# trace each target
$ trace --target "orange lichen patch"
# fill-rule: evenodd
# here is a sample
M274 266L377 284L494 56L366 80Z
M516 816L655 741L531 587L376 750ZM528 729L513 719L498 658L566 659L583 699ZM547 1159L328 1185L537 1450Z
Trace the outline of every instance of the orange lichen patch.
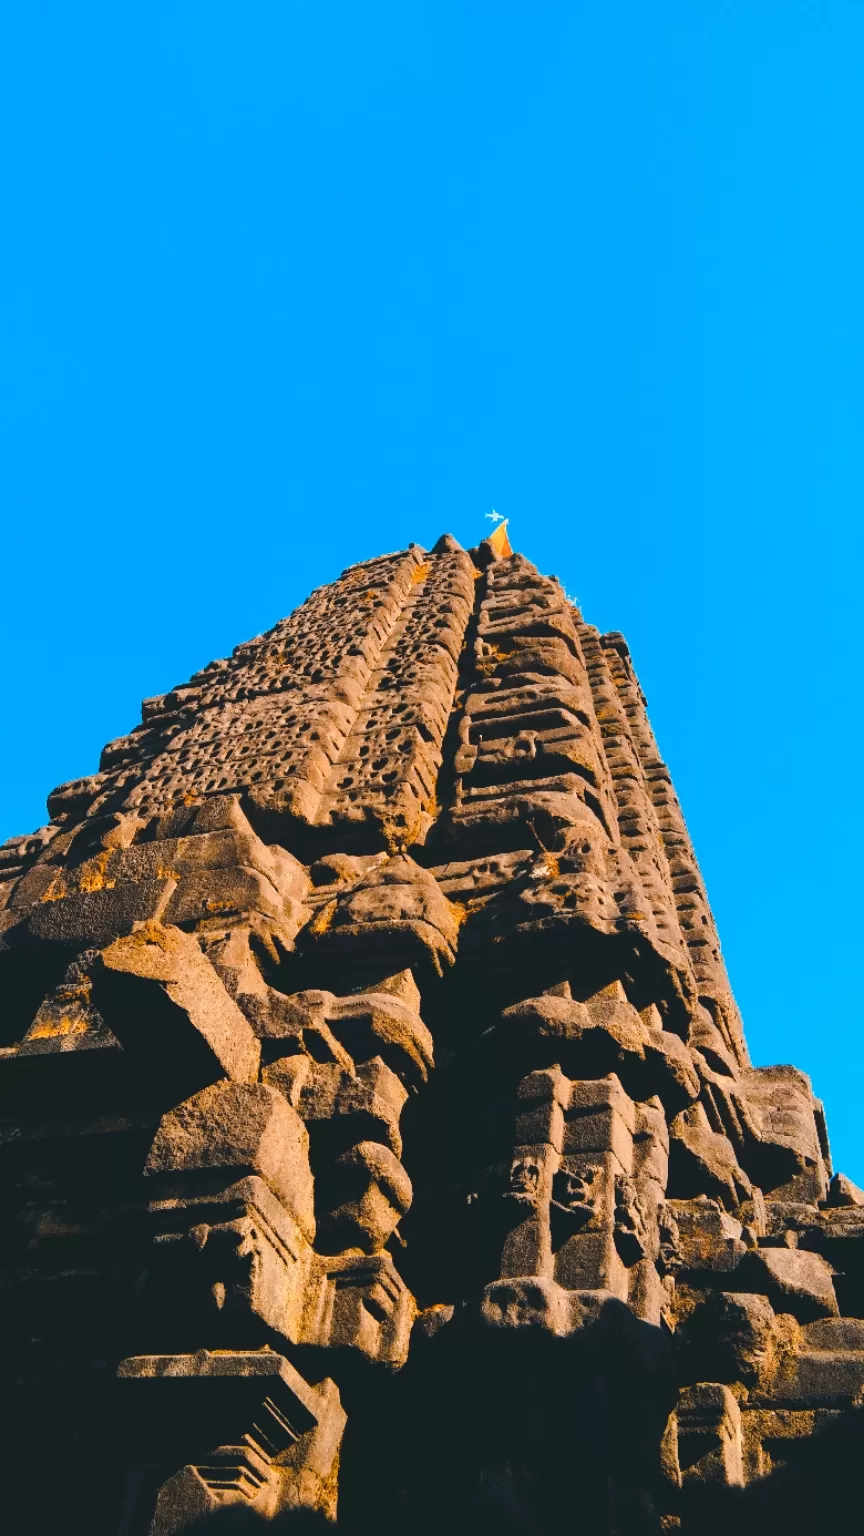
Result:
M392 821L381 820L379 824L382 837L388 853L391 857L404 851L405 847L412 841L411 833L413 829L406 826L404 822L400 823Z
M419 809L413 819L409 822L404 812L387 818L378 816L376 820L388 853L392 856L404 852L413 844L418 841L432 819L438 814L437 808L432 812L426 802ZM403 785L393 785L390 794L396 794L402 789Z
M117 882L107 877L107 867L111 855L109 849L82 865L77 881L79 890L85 893L114 888Z
M430 565L428 561L412 569L411 576L411 580L412 584L418 584L424 582L430 572Z
M457 929L461 927L469 916L469 910L467 905L460 902L455 902L448 900L447 904Z
M117 882L106 874L112 850L108 849L69 872L60 872L40 898L42 902L58 901L75 894L87 894L103 890L113 889Z
M154 944L165 952L169 947L169 940L165 929L159 925L152 923L142 923L139 927L135 928L128 938L127 942L133 944L137 947L143 947L149 944Z
M487 675L494 671L499 664L509 659L511 652L497 645L484 642L482 655L477 660L477 671L482 675Z
M678 1325L686 1322L696 1311L704 1296L682 1283L676 1286L669 1314L669 1321L673 1331Z
M84 977L60 985L41 1005L27 1034L29 1041L85 1033L92 1027L92 1016L89 1012L91 996L91 983L89 977Z
M328 931L331 925L336 910L337 902L333 899L319 910L309 926L312 933L318 936Z
M544 849L543 852L543 860L551 878L557 878L561 875L560 862L556 856Z
M394 820L380 822L381 832L388 851L391 855L403 852L419 840L431 821L435 820L441 812L434 794L430 800L423 803L411 823L403 816Z
M90 1025L82 1010L69 1013L58 1014L50 1013L35 1021L28 1032L28 1040L68 1036L75 1034L86 1033Z

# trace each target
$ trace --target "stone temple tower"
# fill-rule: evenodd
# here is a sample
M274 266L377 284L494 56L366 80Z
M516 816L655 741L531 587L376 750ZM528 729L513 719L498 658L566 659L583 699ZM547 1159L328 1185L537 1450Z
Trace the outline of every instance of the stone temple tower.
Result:
M51 793L48 825L0 850L0 1246L3 1406L0 1524L11 1533L165 1536L187 1531L342 1530L356 1536L543 1536L718 1532L842 1530L864 1444L864 1194L831 1169L822 1108L797 1067L751 1067L699 869L622 635L600 633L500 532L468 553L450 537L353 566L284 621L144 707L142 724L104 749L99 772Z

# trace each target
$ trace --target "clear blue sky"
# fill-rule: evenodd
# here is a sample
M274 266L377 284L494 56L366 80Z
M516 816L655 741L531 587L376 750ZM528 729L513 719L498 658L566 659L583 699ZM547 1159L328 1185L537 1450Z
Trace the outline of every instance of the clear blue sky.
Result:
M6 7L0 45L2 400L4 730L0 837L39 825L53 784L95 769L101 743L135 724L139 703L270 624L350 562L449 530L474 543L492 506L510 517L514 544L577 595L590 621L626 631L700 856L756 1064L794 1060L826 1099L837 1163L864 1183L864 1037L861 1014L861 531L864 382L864 9L858 0L566 0L317 0L29 3Z

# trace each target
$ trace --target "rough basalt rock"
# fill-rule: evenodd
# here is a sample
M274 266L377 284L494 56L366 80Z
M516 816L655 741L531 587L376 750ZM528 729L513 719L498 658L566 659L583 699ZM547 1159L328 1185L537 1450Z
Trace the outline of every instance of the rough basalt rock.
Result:
M104 749L99 770L49 795L49 825L0 848L0 1256L6 1429L2 1507L10 1531L137 1536L330 1525L355 1534L581 1531L596 1536L840 1528L864 1434L864 1192L831 1167L823 1112L803 1071L751 1066L696 859L622 635L592 629L560 588L498 536L467 553L447 534L428 553L416 547L354 566L275 627L143 707L142 724Z

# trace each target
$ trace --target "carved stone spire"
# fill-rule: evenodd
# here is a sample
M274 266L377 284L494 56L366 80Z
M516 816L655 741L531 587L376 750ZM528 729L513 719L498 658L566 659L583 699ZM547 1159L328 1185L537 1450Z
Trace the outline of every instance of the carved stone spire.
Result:
M840 1497L864 1392L864 1193L831 1169L823 1112L801 1070L751 1067L699 868L623 637L588 625L559 585L510 548L504 521L472 552L449 536L354 566L266 633L144 706L140 725L104 749L98 773L52 792L47 826L0 849L0 1168L6 1434L4 1498L12 1530L138 1536L327 1521L352 1532L586 1531L595 1536L753 1531L761 1521L808 1530L826 1484Z

